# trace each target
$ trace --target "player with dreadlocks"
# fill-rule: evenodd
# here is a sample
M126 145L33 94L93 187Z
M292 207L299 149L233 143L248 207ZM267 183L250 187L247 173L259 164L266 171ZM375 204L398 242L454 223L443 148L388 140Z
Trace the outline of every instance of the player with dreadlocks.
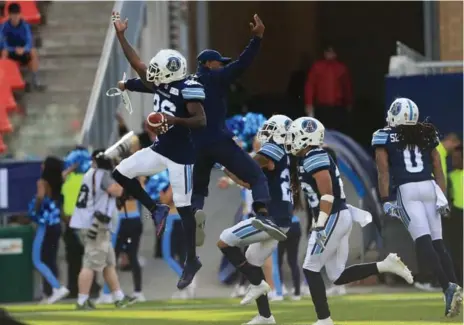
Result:
M379 130L373 134L372 145L375 150L375 156L378 172L379 190L385 214L389 216L400 218L414 240L419 265L429 265L433 270L439 281L445 296L445 316L450 317L458 315L462 301L462 288L456 284L457 280L453 270L453 264L443 242L440 212L437 208L437 198L445 198L446 189L445 180L438 151L436 147L439 143L436 128L428 122L418 122L419 112L417 105L408 98L398 98L391 105L387 114L387 127ZM397 193L396 201L392 200L389 195L391 189L396 189Z

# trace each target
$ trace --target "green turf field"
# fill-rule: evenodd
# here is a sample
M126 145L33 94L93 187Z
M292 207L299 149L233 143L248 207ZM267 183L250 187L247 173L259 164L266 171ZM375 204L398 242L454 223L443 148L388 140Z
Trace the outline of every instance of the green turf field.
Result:
M254 305L243 307L239 305L239 300L225 299L210 299L206 300L180 301L162 301L137 304L125 309L116 309L112 306L105 307L101 306L96 311L75 311L73 304L47 305L10 305L5 308L16 317L32 325L177 325L201 325L205 324L224 325L235 325L244 323L250 320L256 313ZM443 297L439 294L410 293L406 294L390 294L352 295L341 297L329 298L333 318L337 325L415 325L462 324L461 316L451 320L444 317ZM311 300L306 299L298 302L291 301L277 302L271 304L271 308L278 324L283 325L299 324L304 325L310 325L316 320Z

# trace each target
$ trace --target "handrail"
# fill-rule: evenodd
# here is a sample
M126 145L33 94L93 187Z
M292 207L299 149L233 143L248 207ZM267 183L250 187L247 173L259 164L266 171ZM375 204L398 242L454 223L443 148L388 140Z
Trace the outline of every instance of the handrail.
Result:
M124 73L130 73L130 67L116 41L116 34L110 21L98 67L92 89L79 139L80 144L91 147L98 147L102 148L108 146L111 141L116 122L114 118L118 104L114 97L111 98L106 96L106 90L114 86ZM128 18L130 22L130 28L126 31L125 35L129 42L136 47L139 42L140 35L145 22L144 16L146 8L146 1L117 1L113 7L113 11L117 11L121 13L122 18Z
M78 142L83 144L86 140L89 140L84 138L88 133L92 123L97 105L98 97L100 96L104 77L106 71L108 67L109 59L111 53L111 49L115 41L115 31L112 25L112 23L110 20L108 27L101 56L99 62L89 101L87 107L85 116L79 139L81 140ZM123 1L117 1L114 6L112 11L121 12Z

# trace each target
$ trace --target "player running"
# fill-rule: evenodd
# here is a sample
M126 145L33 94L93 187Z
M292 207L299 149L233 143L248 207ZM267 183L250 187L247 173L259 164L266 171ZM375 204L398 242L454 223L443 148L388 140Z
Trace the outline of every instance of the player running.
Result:
M140 150L122 161L116 168L113 174L115 179L120 183L129 194L141 202L151 213L157 227L157 234L161 235L164 228L166 218L169 212L169 206L156 204L142 187L136 177L143 176L151 176L168 168L173 194L173 201L182 220L185 236L187 255L183 273L177 285L180 290L189 285L200 268L201 264L196 255L196 246L195 239L196 223L191 205L192 185L192 173L195 155L190 128L200 128L206 126L206 119L202 104L205 98L205 93L202 85L187 75L186 59L177 51L168 49L159 51L151 60L148 67L144 64L124 37L124 33L128 26L127 18L123 23L119 18L119 13L113 13L112 19L116 30L116 34L127 59L140 78L119 82L118 87L124 90L154 93L154 111L162 113L169 128L164 123L157 130L159 134L157 141L151 147Z
M212 50L204 50L197 57L199 64L196 76L200 83L204 85L207 96L204 105L205 110L208 121L206 128L193 133L193 138L198 151L193 174L193 191L192 204L196 210L195 217L199 220L206 220L203 210L205 199L208 195L208 189L211 171L216 162L227 168L239 178L250 185L254 199L253 208L256 214L262 217L269 215L266 206L270 199L268 184L264 173L248 154L237 145L233 139L233 134L225 129L225 121L227 113L227 96L231 84L241 76L251 64L258 52L263 36L265 27L258 15L254 15L254 24L250 22L251 30L253 36L249 44L237 60L233 61L229 58L221 56L219 52ZM203 239L205 232L200 232Z
M269 204L269 212L272 217L272 221L259 215L240 222L234 226L223 231L217 244L224 255L249 281L250 285L240 304L244 305L256 300L259 314L246 324L276 324L274 317L271 313L267 294L271 289L265 280L264 274L261 267L278 245L278 240L285 240L287 232L291 225L293 213L293 198L299 200L299 192L292 193L292 187L297 185L297 175L296 166L291 170L289 157L285 152L283 145L285 138L286 130L291 123L291 119L282 115L275 115L268 120L258 132L257 136L262 146L253 158L263 170L268 180L271 196L271 200ZM251 185L243 181L226 169L226 174L238 184L249 189ZM249 246L244 255L241 248L245 246Z
M324 266L329 279L336 285L340 285L360 280L376 274L388 272L396 274L412 284L413 278L409 269L404 265L396 254L389 254L385 260L375 263L368 263L355 265L345 268L349 251L349 238L354 220L363 226L368 223L363 216L368 213L353 207L348 208L342 182L338 168L325 150L321 146L324 140L324 127L318 120L308 117L302 117L292 122L287 133L285 147L287 151L298 158L299 177L302 189L306 191L307 184L315 191L320 202L318 216L308 242L307 252L304 260L303 269L310 291L318 319L313 325L334 325L329 309L324 282L320 272Z
M372 146L374 147L378 174L379 190L385 213L390 216L399 217L409 232L415 243L416 252L421 265L429 265L437 277L439 281L445 296L445 316L450 317L456 316L459 312L462 301L462 289L456 284L457 280L453 270L453 264L443 242L441 219L440 214L437 210L437 194L444 197L446 190L445 181L439 154L435 147L439 144L436 128L431 123L418 122L419 112L417 105L408 98L398 98L391 105L386 118L388 126L373 133ZM390 189L396 187L397 192L397 202L389 199ZM394 183L390 185L390 175Z

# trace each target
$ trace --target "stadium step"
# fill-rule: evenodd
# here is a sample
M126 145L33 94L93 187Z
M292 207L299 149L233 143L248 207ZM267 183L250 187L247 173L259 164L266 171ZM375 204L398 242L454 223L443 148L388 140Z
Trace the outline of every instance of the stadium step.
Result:
M63 155L71 148L76 145L87 106L109 24L111 12L114 2L107 2L55 1L49 5L47 15L47 25L41 27L42 47L38 50L40 58L40 67L39 78L47 89L42 93L34 92L27 94L25 108L26 115L11 141L9 147L30 155L41 156L49 154L58 155Z

